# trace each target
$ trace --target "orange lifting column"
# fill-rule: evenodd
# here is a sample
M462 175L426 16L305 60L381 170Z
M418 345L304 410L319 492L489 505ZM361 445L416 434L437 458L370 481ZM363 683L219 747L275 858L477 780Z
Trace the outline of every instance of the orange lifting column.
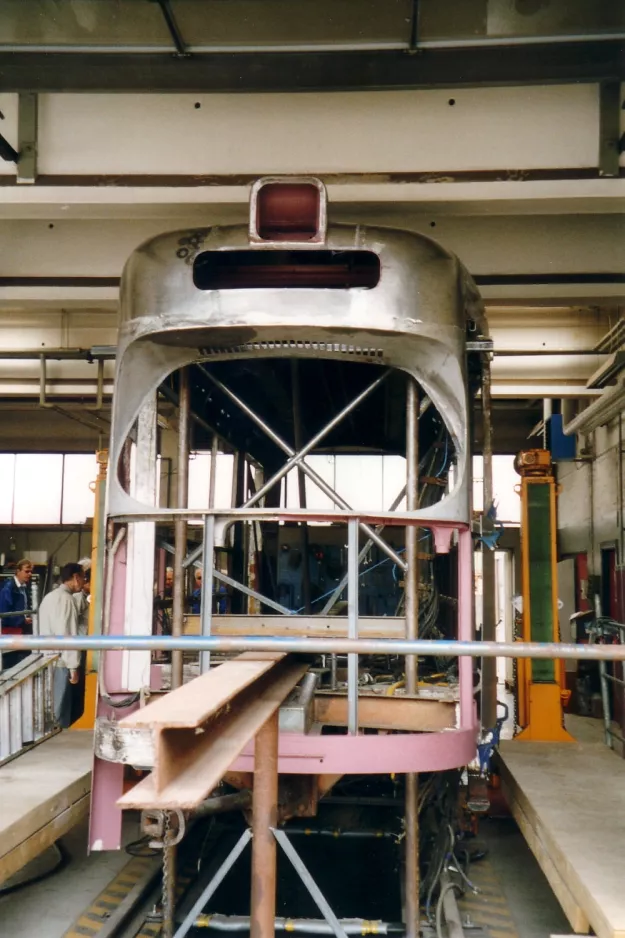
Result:
M519 453L515 465L521 476L521 508L522 612L522 641L527 642L556 642L560 640L558 624L557 565L556 539L557 529L556 502L556 484L553 473L550 453L543 449ZM518 721L522 729L516 738L523 741L574 741L563 725L563 707L568 701L570 694L565 688L565 674L562 660L517 659L517 687Z
M108 450L103 450L96 453L98 472L93 488L94 492L94 512L92 534L90 591L91 598L88 620L88 634L93 635L101 631L101 622L103 587L102 583L104 567L103 562L105 538L105 516L104 509L108 461ZM81 730L94 728L96 711L98 679L97 670L97 652L89 651L86 656L85 669L86 673L84 708L82 716L72 725L71 729Z

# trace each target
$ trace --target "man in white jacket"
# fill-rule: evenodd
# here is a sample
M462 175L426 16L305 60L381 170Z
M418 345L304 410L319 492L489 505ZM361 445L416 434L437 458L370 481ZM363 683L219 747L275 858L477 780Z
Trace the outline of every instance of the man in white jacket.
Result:
M77 608L73 596L82 590L84 583L84 571L79 563L68 563L61 570L61 586L46 595L39 606L38 613L39 633L43 636L77 636L79 621ZM71 720L71 701L70 684L76 684L79 679L80 652L75 650L66 650L56 662L54 670L54 706L56 722L63 728L69 727Z

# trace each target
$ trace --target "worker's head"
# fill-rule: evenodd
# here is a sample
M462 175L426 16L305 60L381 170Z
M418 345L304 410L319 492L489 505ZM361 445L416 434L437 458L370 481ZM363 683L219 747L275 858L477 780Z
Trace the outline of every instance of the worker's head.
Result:
M33 570L33 565L31 559L24 558L19 561L16 567L15 576L20 584L24 585L28 584L32 576Z
M61 583L73 593L79 592L83 589L84 581L84 572L82 566L78 563L67 563L62 568L60 573Z
M198 588L202 586L203 574L201 568L196 568L194 572L194 579L196 587Z
M167 567L165 573L165 588L170 590L173 586L174 576L174 572L172 567Z
M82 590L85 595L90 595L90 573L91 573L90 569L86 569L85 570L83 566L84 576L84 580Z

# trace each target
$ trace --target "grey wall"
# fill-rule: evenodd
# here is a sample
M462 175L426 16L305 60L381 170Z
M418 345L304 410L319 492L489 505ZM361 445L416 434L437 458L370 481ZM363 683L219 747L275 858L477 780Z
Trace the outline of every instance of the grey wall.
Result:
M621 511L619 485L619 471L623 473L623 459L619 443L619 420L598 429L586 439L586 447L577 446L582 458L575 462L559 462L557 469L557 478L562 488L558 500L558 544L560 556L581 552L589 552L589 573L600 574L600 546L619 541ZM619 562L623 562L622 551L618 556Z
M42 550L48 552L48 560L53 559L55 565L60 566L91 554L91 528L87 525L80 526L46 527L0 526L0 553L7 554L7 559L17 560L29 556L32 551ZM10 549L12 544L16 545L14 549Z

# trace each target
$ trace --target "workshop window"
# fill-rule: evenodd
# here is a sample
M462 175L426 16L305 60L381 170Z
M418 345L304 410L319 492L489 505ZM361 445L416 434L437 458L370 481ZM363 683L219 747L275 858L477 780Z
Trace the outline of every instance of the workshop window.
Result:
M97 475L95 454L17 453L1 453L0 458L0 476L4 482L0 489L0 524L38 525L81 524L94 515L94 494L91 487Z
M510 525L520 525L520 498L515 489L520 483L520 478L514 468L514 456L499 454L493 456L492 468L493 474L493 494L497 512L498 521ZM475 511L483 511L483 456L473 456L473 507Z

